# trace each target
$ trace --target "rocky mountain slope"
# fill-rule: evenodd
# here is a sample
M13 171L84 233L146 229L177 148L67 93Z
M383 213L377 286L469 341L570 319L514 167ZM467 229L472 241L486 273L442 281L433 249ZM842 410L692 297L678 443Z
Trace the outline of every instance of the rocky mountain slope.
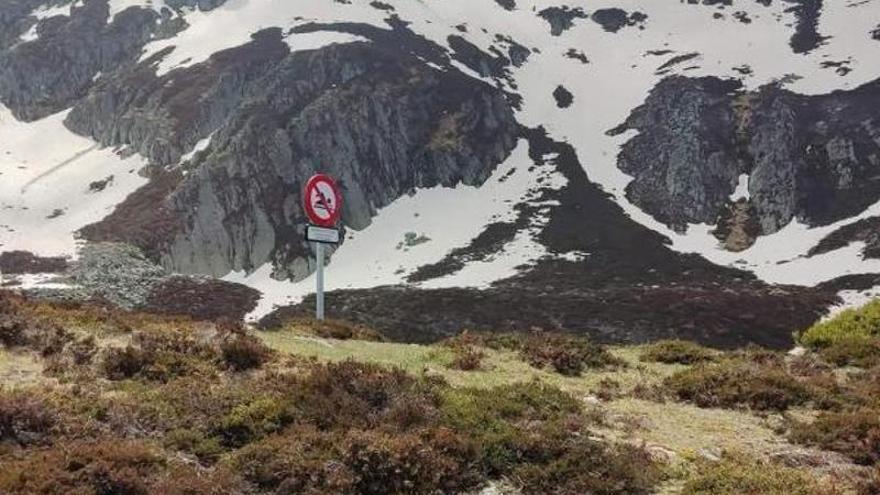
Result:
M233 315L265 316L277 305L294 304L280 314L307 312L315 260L303 239L302 184L316 170L336 176L344 187L346 240L332 255L327 274L338 314L416 339L431 340L469 325L518 328L535 325L574 329L608 340L642 340L677 334L724 346L753 341L780 347L832 306L871 294L880 273L875 228L880 209L880 70L876 65L880 1L817 2L789 0L536 2L520 0L381 2L361 0L9 0L0 9L0 252L7 252L7 283L59 297L98 297L144 309L163 304L183 280L198 292L233 291L233 297L207 293L202 300L235 300ZM259 302L235 283L260 291ZM88 270L118 275L91 277Z

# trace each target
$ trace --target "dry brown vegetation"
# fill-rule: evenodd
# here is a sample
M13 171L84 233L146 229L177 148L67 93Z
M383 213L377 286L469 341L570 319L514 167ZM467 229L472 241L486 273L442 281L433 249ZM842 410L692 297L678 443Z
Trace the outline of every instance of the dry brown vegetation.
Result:
M465 333L436 346L389 344L371 330L338 321L316 326L303 319L297 325L258 335L234 322L210 322L123 312L95 305L64 305L35 302L0 292L0 351L32 354L45 364L43 379L0 388L0 493L239 494L284 493L418 494L479 492L488 483L498 483L502 493L523 494L738 493L787 494L876 493L880 485L871 473L880 463L880 369L840 369L816 352L797 357L755 348L723 352L675 341L633 348L610 349L574 336L536 332L516 334ZM693 432L723 436L725 428L736 435L757 435L738 442L722 441L718 454L691 449ZM310 355L275 344L281 332L321 351ZM376 364L381 354L401 365Z

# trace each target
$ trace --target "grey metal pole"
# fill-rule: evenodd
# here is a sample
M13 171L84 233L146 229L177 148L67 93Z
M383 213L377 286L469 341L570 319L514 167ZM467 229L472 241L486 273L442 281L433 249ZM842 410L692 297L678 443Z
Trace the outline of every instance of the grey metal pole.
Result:
M317 285L316 300L316 320L324 320L324 270L324 247L323 243L318 242L316 248L317 267L316 276Z

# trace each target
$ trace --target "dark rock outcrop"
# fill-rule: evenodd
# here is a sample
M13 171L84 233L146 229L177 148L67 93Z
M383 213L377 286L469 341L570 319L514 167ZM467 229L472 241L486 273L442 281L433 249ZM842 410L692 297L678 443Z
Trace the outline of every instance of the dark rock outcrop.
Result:
M570 107L574 100L574 96L564 86L560 85L554 90L553 95L558 108L566 108Z
M249 44L214 54L207 62L157 77L148 63L105 77L76 107L66 122L72 129L94 137L106 145L130 145L161 168L175 167L181 156L199 140L212 135L209 147L186 166L186 174L152 210L162 214L137 217L132 205L154 194L135 194L116 209L127 221L108 220L82 230L86 239L126 240L155 255L167 269L187 273L227 274L230 270L253 270L269 260L276 265L278 276L299 279L311 272L310 250L301 238L304 219L298 196L307 177L319 169L340 179L346 201L345 225L364 228L376 210L415 188L439 185L480 184L514 147L517 127L505 93L454 70L438 71L426 65L398 39L330 46L319 50L290 53L279 29L259 32ZM125 239L112 239L117 232L134 232Z
M0 54L0 101L10 108L17 118L24 120L36 120L66 108L86 94L99 73L117 70L121 66L135 62L141 49L161 27L159 15L152 10L131 8L118 14L108 23L109 8L106 0L93 0L72 8L71 16L58 16L43 20L37 28L38 39L18 44Z
M615 8L609 8L607 9L600 9L596 11L591 15L591 19L602 27L605 31L615 33L627 26L632 26L641 25L647 19L647 15L637 11L630 14L623 9Z
M861 255L866 258L880 259L880 217L871 217L850 224L837 229L826 237L818 244L809 251L808 255L813 256L833 251L855 242L866 243Z
M795 15L797 20L795 28L795 32L790 39L790 46L795 53L808 53L822 45L827 38L818 32L818 26L819 20L823 7L823 0L783 0L794 5L785 10L791 12Z
M619 157L619 167L635 178L627 189L628 198L659 220L676 229L683 229L687 223L716 223L728 205L739 175L749 174L750 205L764 234L774 233L794 219L813 225L822 225L853 216L880 199L880 118L875 110L880 102L880 80L853 90L814 96L799 95L776 86L768 86L755 93L744 93L737 82L708 78L697 79L671 77L662 81L651 93L644 105L635 110L625 124L612 132L634 129L640 132L624 146Z
M537 14L549 23L551 28L551 34L554 36L559 36L564 32L573 27L575 19L584 19L588 18L587 13L580 7L571 8L567 6L554 6L542 10Z
M663 80L652 92L645 104L635 110L625 124L614 132L630 129L638 130L639 134L624 145L617 161L621 170L635 178L626 189L628 198L662 222L678 230L683 230L688 223L714 223L735 187L739 176L743 171L734 154L735 146L736 122L731 102L731 94L740 88L739 83L711 78L690 79L679 77L672 77Z
M33 10L46 3L42 0L5 0L0 11L0 51L5 49L20 41L21 36L36 22L30 15Z

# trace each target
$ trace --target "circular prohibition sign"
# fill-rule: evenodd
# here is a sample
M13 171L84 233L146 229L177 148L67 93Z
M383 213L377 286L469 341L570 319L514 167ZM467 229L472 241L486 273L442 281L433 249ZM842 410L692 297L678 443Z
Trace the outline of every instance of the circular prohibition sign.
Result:
M342 197L336 182L329 176L325 174L316 174L309 179L305 187L303 198L305 212L308 218L313 224L324 227L334 227L340 218L342 209Z

